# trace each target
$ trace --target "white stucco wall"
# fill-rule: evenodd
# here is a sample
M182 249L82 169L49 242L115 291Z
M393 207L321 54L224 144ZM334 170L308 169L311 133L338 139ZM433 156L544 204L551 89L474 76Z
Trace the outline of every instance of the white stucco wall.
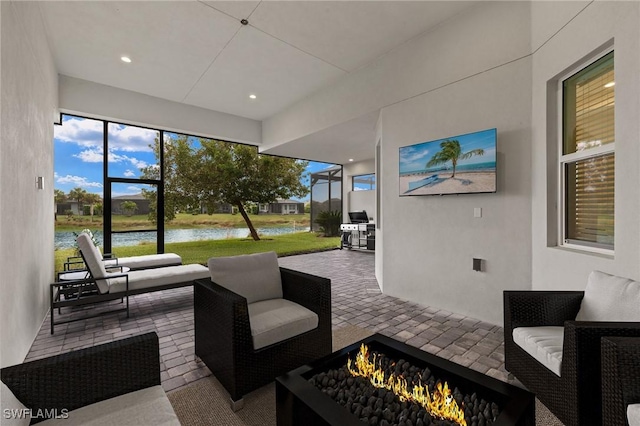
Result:
M366 210L369 217L373 217L375 222L376 211L375 210L375 191L352 191L353 176L375 173L375 162L372 158L371 160L349 163L343 165L343 218L346 223L348 220L348 212ZM371 151L375 150L374 141L372 141Z
M60 108L63 112L155 128L198 136L259 145L262 138L262 125L260 121L171 101L67 76L61 75L59 80Z
M47 312L49 300L49 283L53 281L54 261L53 143L53 126L57 103L57 74L45 35L38 5L33 2L15 2L1 1L0 5L1 23L1 102L0 183L0 291L0 367L23 362ZM44 176L44 190L37 190L34 183L37 176Z
M524 58L382 110L384 172L382 176L383 186L384 246L383 256L385 293L498 324L502 324L502 292L506 289L530 289L530 223L530 104L529 100L531 60ZM497 193L441 196L400 197L398 186L398 147L494 127L498 130L498 148ZM484 258L486 271L477 273L472 270L472 258ZM482 207L482 218L474 218L475 207Z
M538 2L532 3L532 37L537 40L544 34L552 37L533 55L532 96L532 279L534 289L584 289L589 272L595 269L636 279L640 279L640 170L638 166L640 158L640 18L640 3L597 1L585 6L583 2L574 3ZM556 102L554 90L557 77L590 56L601 47L612 44L615 51L615 117L616 121L615 204L615 256L602 256L557 248L557 204L553 192L557 186L556 162L557 138L553 119L556 115L549 111L549 106ZM564 16L564 23L555 19L549 20L547 16Z
M453 311L498 324L502 322L502 290L507 289L531 289L530 123L531 119L531 5L526 2L479 2L477 5L338 81L335 85L309 97L263 123L263 142L265 146L276 145L378 109L383 108L376 132L381 142L381 168L376 179L381 191L380 229L376 233L376 276L385 293ZM398 147L409 144L486 129L498 127L499 150L498 194L441 197L398 197ZM472 257L486 259L486 271L481 273L472 271ZM473 217L473 207L483 208L483 217L479 219Z

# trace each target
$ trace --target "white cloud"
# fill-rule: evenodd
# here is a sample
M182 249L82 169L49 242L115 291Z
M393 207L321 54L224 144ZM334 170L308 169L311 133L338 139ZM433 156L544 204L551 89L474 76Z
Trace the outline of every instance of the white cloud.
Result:
M103 187L102 183L98 182L89 182L85 177L77 176L72 175L60 176L56 173L54 173L54 177L57 183L64 184L70 184L81 187L90 187L101 188Z
M77 117L71 117L63 122L61 126L54 126L54 137L61 142L70 143L74 143L82 147L102 150L103 142L103 122L94 120ZM109 125L109 148L114 151L139 152L152 152L155 139L160 133L154 130L146 129L133 126L128 126L111 123Z
M128 161L135 167L139 169L141 169L147 167L148 165L145 161L137 159L133 157L122 156L127 160L125 161Z
M113 123L109 123L109 144L110 148L117 151L140 152L152 152L155 141L155 138L159 136L159 132L153 130L130 126L121 125Z
M411 163L422 160L428 156L429 150L423 148L411 147L404 147L400 152L400 161L404 163Z
M103 126L102 122L94 120L78 118L74 117L64 121L62 126L54 126L54 137L63 142L70 143L74 143L80 146L94 148L103 146Z
M135 176L135 173L131 170L127 169L124 173L124 176L127 177L131 177Z
M101 147L90 148L72 156L78 158L82 161L89 163L98 163L103 162L104 158L103 151ZM108 157L108 161L111 163L129 162L133 166L139 169L147 167L149 165L144 161L131 156L117 154L110 150Z
M102 150L94 149L89 149L73 155L73 157L79 158L81 161L89 163L99 163L103 162L103 155Z

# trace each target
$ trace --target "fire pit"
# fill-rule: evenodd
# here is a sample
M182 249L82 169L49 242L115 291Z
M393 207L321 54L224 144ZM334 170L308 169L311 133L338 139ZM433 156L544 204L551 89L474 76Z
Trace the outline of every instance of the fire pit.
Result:
M407 426L450 425L482 426L487 425L535 425L534 394L381 335L376 334L315 362L292 371L276 379L277 422L279 426L310 425L361 426L365 424L386 426L397 425Z

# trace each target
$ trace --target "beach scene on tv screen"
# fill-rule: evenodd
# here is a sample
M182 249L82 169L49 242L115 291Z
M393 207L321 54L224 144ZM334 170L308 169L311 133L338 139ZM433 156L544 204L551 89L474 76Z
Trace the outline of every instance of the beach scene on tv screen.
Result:
M399 176L400 184L400 195L430 195L492 192L496 192L496 129L490 129L482 131L413 145L400 148Z

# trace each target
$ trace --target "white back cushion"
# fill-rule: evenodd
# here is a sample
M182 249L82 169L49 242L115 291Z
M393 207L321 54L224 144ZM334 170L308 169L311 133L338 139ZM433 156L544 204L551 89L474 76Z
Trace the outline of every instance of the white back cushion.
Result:
M78 235L77 240L78 246L84 258L87 268L89 269L96 281L97 286L100 293L104 294L109 292L109 285L108 280L100 279L107 276L106 270L99 251L92 241L88 234L82 233Z
M640 321L640 282L634 281L630 279L616 276L597 271L593 271L589 276L583 300L582 300L580 309L576 317L576 321L605 321L636 322Z
M638 404L630 404L627 408L627 418L629 426L640 426L640 403L636 403Z
M1 410L0 415L1 417L0 424L10 426L25 426L30 424L30 416L24 411L27 407L18 400L13 393L4 383L0 382L0 406Z
M212 281L246 298L248 303L252 303L264 300L279 298L283 297L281 277L276 252L271 252L227 257L209 258L208 265Z

